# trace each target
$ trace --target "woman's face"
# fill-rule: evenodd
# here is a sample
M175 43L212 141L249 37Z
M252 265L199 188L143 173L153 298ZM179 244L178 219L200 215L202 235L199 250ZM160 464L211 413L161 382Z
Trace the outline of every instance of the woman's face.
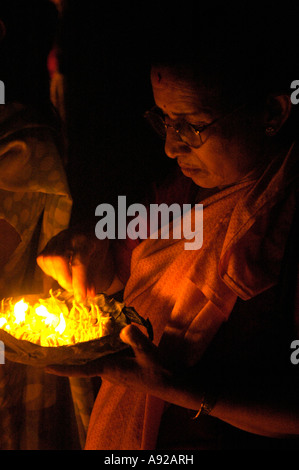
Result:
M166 117L166 121L170 119L177 122L184 120L196 127L200 127L208 124L220 117L220 121L213 125L201 134L203 144L198 148L193 148L184 143L172 127L168 127L165 147L165 151L168 157L176 159L184 175L191 178L199 187L212 188L227 185L237 182L254 170L259 163L261 146L259 139L258 122L249 126L240 124L241 120L239 115L241 111L237 110L231 114L220 113L215 107L208 104L209 100L207 90L201 89L193 84L191 79L183 78L170 69L156 66L152 68L151 78L155 103L162 111ZM255 130L252 125L256 126Z

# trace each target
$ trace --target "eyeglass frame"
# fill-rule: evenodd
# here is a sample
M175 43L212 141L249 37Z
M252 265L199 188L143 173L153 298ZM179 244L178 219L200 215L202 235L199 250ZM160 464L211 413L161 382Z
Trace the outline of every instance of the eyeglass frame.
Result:
M189 124L186 120L182 125L186 124L193 131L195 135L199 136L201 142L199 146L195 146L184 140L181 136L181 132L182 126L179 128L173 125L166 123L161 114L162 112L158 106L154 106L149 110L144 113L143 117L149 121L148 117L149 113L155 114L160 117L164 125L166 132L164 137L154 128L151 123L151 126L163 140L166 139L167 133L167 129L170 127L174 129L174 130L181 140L183 142L192 148L199 148L206 143L202 141L201 133L205 132L208 128L225 118L238 111L246 106L246 104L243 104L224 115L217 118L211 122L201 127L200 130L190 123ZM155 111L153 111L159 109L159 113ZM173 121L170 117L169 120Z

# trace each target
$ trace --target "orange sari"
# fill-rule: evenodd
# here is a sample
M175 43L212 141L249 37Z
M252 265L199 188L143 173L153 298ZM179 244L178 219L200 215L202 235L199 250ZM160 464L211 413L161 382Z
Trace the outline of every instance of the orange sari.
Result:
M295 210L295 196L298 182L294 171L297 153L293 147L285 158L274 160L258 179L245 181L222 190L203 201L203 246L200 250L190 251L184 249L185 240L145 240L132 251L131 272L124 293L125 304L132 306L143 316L150 319L154 330L154 343L158 345L170 365L189 367L198 364L217 333L230 317L238 299L248 300L268 291L277 284L286 245ZM120 450L155 449L161 420L166 404L160 399L103 381L91 418L85 449Z

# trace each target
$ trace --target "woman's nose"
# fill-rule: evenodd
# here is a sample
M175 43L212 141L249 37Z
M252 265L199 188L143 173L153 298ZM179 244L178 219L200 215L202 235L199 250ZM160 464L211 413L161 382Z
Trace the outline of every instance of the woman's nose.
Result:
M165 143L165 152L168 157L173 159L178 157L180 155L190 153L191 150L189 146L181 140L179 136L174 129L173 129L169 127L167 130L166 138Z

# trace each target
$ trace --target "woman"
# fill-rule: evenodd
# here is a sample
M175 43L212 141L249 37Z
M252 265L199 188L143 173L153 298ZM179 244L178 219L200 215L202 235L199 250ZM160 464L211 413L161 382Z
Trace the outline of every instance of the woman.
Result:
M101 291L113 294L124 288L124 301L150 320L154 331L153 345L140 330L131 325L123 329L120 338L134 350L134 356L104 358L81 368L55 368L53 372L64 375L101 376L103 380L92 415L86 449L198 449L267 448L299 445L298 371L290 362L290 343L297 337L294 281L297 275L296 248L292 240L298 189L296 114L290 102L288 69L274 57L265 56L256 30L248 43L235 36L225 22L227 36L216 28L203 30L182 46L182 35L179 51L171 36L171 49L176 54L157 57L150 73L156 107L146 115L157 129L166 137L165 150L168 157L176 159L182 172L157 189L155 202L193 203L191 217L195 218L194 203L203 203L203 246L195 251L183 249L185 240L147 239L139 243L129 239L124 243L93 240L86 235L64 232L54 238L37 260L41 268L79 298ZM71 251L72 263L67 255Z

